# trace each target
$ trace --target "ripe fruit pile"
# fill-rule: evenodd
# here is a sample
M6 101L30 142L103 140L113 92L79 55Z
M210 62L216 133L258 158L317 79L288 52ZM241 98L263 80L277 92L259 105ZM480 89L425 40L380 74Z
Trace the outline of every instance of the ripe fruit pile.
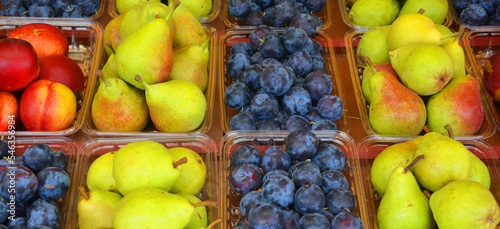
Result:
M266 228L342 228L338 225L351 226L348 228L363 228L363 222L358 216L352 213L355 208L355 197L349 188L348 181L342 172L346 166L345 158L342 150L333 144L327 143L319 144L318 140L313 132L306 130L298 130L290 133L285 140L285 150L279 146L275 145L266 149L262 154L254 145L243 145L236 149L230 159L231 164L230 177L231 194L242 195L239 205L241 216L234 228L250 227L255 229Z
M77 107L77 100L75 93L82 91L85 86L85 77L80 67L75 61L68 57L68 40L61 30L51 25L42 23L34 23L21 26L13 30L7 37L0 40L0 59L2 63L0 67L0 119L0 131L7 131L7 124L10 119L16 121L16 125L20 126L18 122L19 118L27 131L56 131L63 130L71 126L75 118Z
M437 25L428 17L419 13L410 13L398 17L392 25L374 28L367 31L360 40L357 49L357 56L367 64L361 80L362 93L367 105L368 115L370 124L376 134L385 135L416 135L422 132L424 125L428 124L429 130L446 134L445 125L450 124L457 136L473 135L479 130L483 122L484 112L479 84L475 78L466 74L464 49L459 45L459 36L442 25Z
M115 152L109 152L98 157L89 167L86 183L90 192L86 191L84 187L80 187L81 196L78 202L79 228L154 228L171 229L190 228L210 228L220 221L215 221L208 225L207 212L205 206L213 206L217 203L210 201L201 201L198 197L204 187L207 170L202 157L194 151L183 147L167 148L158 142L150 141L138 141L127 144Z
M241 19L241 24L245 26L253 26L266 25L276 27L298 26L297 21L306 21L314 26L314 28L319 27L322 25L321 19L312 13L319 13L325 8L327 1L325 0L299 0L295 1L283 0L259 0L255 1L247 0L228 0L228 12L233 16Z
M393 0L345 0L348 11L348 20L357 26L372 27L390 25L396 18L409 13L416 13L420 10L425 10L424 15L428 16L435 24L442 24L444 23L448 13L448 1L438 0L423 1L419 0L409 0L403 1ZM404 2L403 6L399 3Z
M56 229L60 228L62 214L56 201L65 195L70 186L70 179L67 173L68 163L68 159L64 152L59 151L55 151L45 144L35 144L27 148L23 155L15 156L15 161L13 156L8 153L9 146L6 141L0 141L1 156L5 158L0 161L0 202L0 226L3 225L13 229L16 224L20 228L25 228L38 225L42 225L51 228Z
M371 167L371 181L377 193L382 197L377 214L377 228L434 228L436 224L440 228L495 228L500 221L500 208L490 189L491 180L488 167L463 144L453 139L451 129L447 126L450 136L444 136L436 132L430 132L422 136L409 141L392 145L383 150L375 159ZM422 190L426 190L433 193L426 196Z
M480 26L485 25L491 25L496 26L500 25L500 10L498 1L482 0L477 0L473 1L469 0L453 0L453 5L455 10L461 21L470 25Z
M226 74L236 81L225 89L224 101L226 105L233 109L240 110L240 113L232 117L229 124L231 130L295 130L299 129L308 130L337 130L335 122L343 116L343 103L339 97L331 94L333 90L333 83L326 69L325 61L322 56L323 50L321 44L308 36L309 32L300 27L288 27L282 36L265 26L259 26L250 33L249 43L241 42L232 45L226 64ZM309 34L314 35L315 30Z
M30 0L2 0L2 7L0 10L0 16L19 16L24 17L28 16L33 17L67 17L71 18L80 17L88 17L94 15L100 10L101 0Z

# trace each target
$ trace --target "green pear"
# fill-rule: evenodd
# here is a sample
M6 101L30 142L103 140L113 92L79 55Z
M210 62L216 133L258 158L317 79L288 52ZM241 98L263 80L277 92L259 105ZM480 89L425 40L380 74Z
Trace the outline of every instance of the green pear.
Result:
M182 0L182 5L184 5L196 18L200 18L208 16L212 11L212 0ZM169 0L168 2L169 6L173 1L174 0Z
M399 17L393 22L390 28L387 36L387 40L390 50L394 50L400 47L417 44L425 43L439 45L442 43L442 40L452 36L456 36L456 34L443 35L437 28L435 23L428 17L419 13L415 12L406 14Z
M442 24L445 20L448 13L448 0L407 0L402 7L397 17L407 14L412 13L417 13L421 8L425 11L423 14L431 19L434 23L438 24Z
M134 80L135 75L141 75L144 81L150 84L164 82L169 78L172 69L173 63L172 36L172 32L166 20L162 18L158 18L147 23L131 35L122 40L116 51L115 56L116 69L119 76L125 81L144 91L144 86L140 83Z
M125 195L136 190L149 187L161 189L168 192L173 186L180 176L182 164L186 162L185 158L178 160L176 156L171 153L165 146L157 142L147 140L128 143L116 152L113 162L113 177L116 181L117 187L121 194Z
M192 218L195 207L187 199L178 195L169 193L167 191L155 188L142 188L127 194L118 204L115 209L113 217L113 224L115 229L140 229L144 228L151 229L182 229L189 223Z
M389 52L391 64L404 85L419 95L425 96L432 95L438 92L447 85L454 73L454 66L453 59L447 51L438 45L425 43L423 44L408 45Z
M113 54L121 42L120 34L119 33L121 22L123 18L123 15L119 15L118 17L111 19L105 28L103 38L103 43L106 53L109 55Z
M365 33L363 35L358 44L357 49L357 54L362 58L369 57L373 64L377 64L386 62L390 62L390 58L388 53L389 47L387 41L387 36L390 26L383 26L379 27L372 28Z
M151 119L158 130L171 133L183 133L192 131L200 126L204 119L207 106L206 98L200 88L190 81L178 79L176 80L172 80L162 83L150 85L143 81L139 75L135 78L142 83L146 89L146 99L150 112Z
M115 58L114 54L111 54L105 64L102 69L102 73L105 79L106 78L120 78L116 70L116 67ZM99 77L100 81L101 83L102 81Z
M443 35L449 35L452 37L450 37L443 39L441 44L444 44L451 40L455 39L456 36L452 36L454 34L449 28L441 24L435 24L439 32Z
M116 182L113 177L113 161L115 152L109 152L102 155L97 158L90 166L87 173L87 186L90 191L95 191L97 190L114 192L119 193L118 189L116 187Z
M406 166L410 164L413 160L413 156L421 141L422 137L418 137L408 141L404 142L395 144L386 148L377 156L373 162L370 175L372 183L377 192L380 196L384 196L386 191L388 181L394 169L399 166Z
M490 191L485 187L477 182L473 181L464 180L462 181L453 181L431 195L429 203L435 220L439 229L473 228L496 228L500 221L500 209L496 199Z
M444 135L448 133L444 127L448 124L453 128L453 132L455 136L464 136L471 135L477 132L483 123L484 111L482 104L479 84L475 78L468 75L452 79L445 88L430 97L426 104L428 115L427 124L430 131L438 132Z
M184 225L184 229L196 229L207 228L208 223L206 207L204 206L199 206L194 209L195 211L189 223L185 226ZM179 193L178 195L183 197L187 199L191 204L199 203L203 202L195 196L191 194L183 193Z
M91 113L93 122L98 130L103 131L112 131L123 132L140 131L144 129L149 120L149 113L144 92L126 83L119 78L104 78L102 83L97 90L92 102Z
M371 0L357 0L352 6L350 12L349 10L348 19L354 24L360 26L368 27L372 27L390 25L396 18L399 11L400 6L398 1L394 0L379 0L375 1Z
M182 47L191 44L200 44L204 43L207 39L207 34L204 28L192 13L181 3L173 12L173 22L175 29L173 45L174 48Z
M491 183L491 179L490 174L488 168L481 159L479 159L476 155L471 152L470 154L471 156L471 175L469 180L478 182L479 183L483 185L488 189L490 188Z
M161 0L116 0L116 8L119 14L124 14L129 10L133 8L133 7L142 3L149 2L161 2Z
M196 195L200 193L205 183L205 181L207 170L203 160L199 154L192 150L182 147L178 147L174 148L169 148L170 152L178 158L187 157L187 163L183 164L181 173L179 178L170 191L172 193L185 193L193 195Z
M121 195L113 192L98 190L87 192L84 187L80 186L79 190L82 196L79 199L77 206L78 220L79 228L82 229L109 228L113 228L113 223L112 219L114 210L116 206L120 201L123 197Z
M210 37L207 37L206 41L202 45L195 44L191 44L181 47L173 49L173 55L174 63L170 77L170 79L183 79L192 82L198 86L202 90L200 91L205 91L206 87L207 87L209 74L208 73L210 52L209 54L209 47Z
M380 72L370 76L370 96L369 121L375 133L382 135L416 135L421 132L425 124L426 114L425 105L421 97L401 84L395 77L386 72Z
M466 75L465 62L465 54L463 48L459 45L458 40L459 37L453 37L452 40L442 44L441 46L449 53L453 60L455 69L452 78L456 78L461 77Z
M155 19L161 18L165 19L171 15L177 6L169 7L164 4L160 2L145 2L135 6L123 15L123 19L120 28L120 36L122 40L134 33L140 28L149 22Z
M461 143L449 137L436 132L429 132L424 135L420 144L415 153L414 158L424 155L424 158L418 161L413 167L414 174L419 184L430 191L434 192L440 189L450 182L460 180L469 180L471 173L471 160L470 151Z
M435 224L429 204L429 200L420 189L419 185L410 171L404 167L400 166L393 170L387 184L387 189L385 194L380 203L377 214L377 227L381 229L389 228L390 229L405 229L409 228L416 229L420 228L425 229L434 228Z

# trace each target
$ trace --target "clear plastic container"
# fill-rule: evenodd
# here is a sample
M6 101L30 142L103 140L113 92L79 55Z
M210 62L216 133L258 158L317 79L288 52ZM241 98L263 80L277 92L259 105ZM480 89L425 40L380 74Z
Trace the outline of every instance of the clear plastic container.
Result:
M371 167L374 159L387 147L395 144L405 142L414 138L415 137L399 138L390 136L386 137L367 136L357 143L359 153L355 155L355 162L353 166L357 194L357 198L365 200L360 208L362 212L363 219L366 228L376 228L376 217L381 198L377 193L371 182ZM500 202L500 162L497 155L490 145L483 141L470 139L471 140L458 140L463 144L474 154L480 158L485 163L489 170L491 178L491 185L490 190L493 194L498 202Z
M22 155L27 148L35 144L40 144L44 143L51 147L51 149L61 151L65 153L69 160L67 173L70 176L71 184L70 188L64 196L60 199L56 200L57 205L58 204L61 214L61 228L68 228L64 226L70 220L71 216L69 211L70 209L71 196L74 191L73 188L73 184L75 181L76 175L76 171L78 167L77 159L78 157L78 151L76 143L72 139L64 137L48 137L44 138L22 137L15 137L15 155L18 156ZM8 136L5 136L6 141Z
M241 216L239 208L239 203L242 197L242 195L235 192L230 185L230 179L232 168L230 161L235 150L244 145L254 145L262 153L271 146L279 146L283 148L285 144L285 140L289 133L272 131L267 133L254 133L242 131L234 131L224 136L222 140L222 158L223 165L221 169L225 172L223 176L224 182L223 186L224 188L225 203L224 222L227 222L226 228L233 228ZM361 186L356 181L353 168L356 162L357 154L354 140L347 133L340 131L323 131L315 133L319 141L319 144L326 143L332 144L340 148L344 154L346 163L342 172L347 179L350 191L356 196L355 210L352 212L358 215L362 214L362 207L364 204L362 191L356 189Z
M78 18L74 18L54 17L50 18L46 17L27 17L30 18L39 20L42 19L46 20L63 21L70 22L74 20L95 20L101 17L105 10L105 8L107 0L100 0L100 5L99 10L92 15L87 17ZM3 6L2 2L1 1L0 4L0 10ZM12 17L15 18L25 18L23 17ZM8 17L6 16L0 16L1 17ZM28 8L25 10L29 10Z
M212 0L212 12L208 15L205 17L197 18L200 23L207 23L211 22L216 19L220 11L220 6L221 0ZM106 0L108 3L108 13L114 18L120 15L116 7L116 0ZM168 5L168 0L162 0L163 1L160 1L166 5Z
M207 174L204 188L197 197L203 200L210 200L218 202L218 208L207 207L207 211L208 221L211 222L222 217L223 210L222 189L222 177L220 165L221 163L221 156L213 140L209 137L205 135L193 135L189 136L173 136L166 138L109 138L105 139L99 138L95 138L84 143L80 148L78 160L78 166L74 182L72 186L73 193L72 193L69 211L66 211L68 215L72 216L65 228L78 228L78 220L77 207L79 196L78 187L83 186L87 188L86 183L88 170L91 164L100 156L109 152L116 151L128 143L147 140L155 141L169 148L178 147L182 147L190 149L198 153L202 158L207 169ZM215 228L224 228L220 225Z
M449 4L449 11L451 11L453 19L456 23L464 27L476 28L480 27L479 28L489 29L500 28L499 26L487 25L481 26L475 25L471 25L464 22L460 19L460 12L458 12L455 8L453 4L453 0L448 0ZM489 13L488 16L489 17L490 17Z
M217 46L217 33L214 28L204 25L207 34L212 34L210 41L210 48L209 75L208 84L204 92L207 104L207 108L204 120L199 127L188 133L207 133L212 124L212 119L214 103L215 84L217 75L216 69L217 53L216 44ZM99 86L99 80L94 80L90 86L92 89L91 97L89 99L89 106L87 107L85 121L82 130L87 134L93 136L105 137L118 136L136 136L159 135L171 135L173 134L159 131L150 120L143 131L135 132L118 132L102 131L98 130L93 121L91 113L92 100ZM103 51L100 68L101 70L108 58L107 54Z
M239 111L231 108L225 104L224 94L227 87L234 83L235 80L230 76L226 74L226 63L230 55L231 48L235 43L242 42L249 42L248 38L252 31L253 30L248 30L244 31L227 31L225 35L220 38L219 45L218 63L219 67L219 82L221 105L222 126L225 133L231 132L229 125L230 119L235 115L239 113ZM334 50L333 40L325 33L321 31L317 31L317 35L313 39L318 41L323 46L323 57L325 61L327 70L333 81L333 90L331 94L340 97L344 103L344 110L343 115L340 120L334 122L336 123L338 130L349 133L350 128L350 123L349 114L345 104L346 101L343 87L342 86L342 80L338 68ZM284 32L280 30L274 30L281 34Z
M500 118L499 114L500 108L500 103L493 101L491 96L486 88L486 83L484 79L484 65L489 58L500 51L500 27L496 28L488 27L476 27L477 30L465 29L463 35L466 53L470 63L472 63L472 67L476 76L479 80L480 85L482 86L492 111L494 118L494 122L497 129L500 130Z
M228 10L228 1L224 0L221 4L222 4L223 15L225 24L228 28L236 30L247 29L253 29L257 26L248 26L242 25L240 19L231 15ZM323 25L318 28L318 30L326 31L329 27L333 25L334 4L332 0L327 0L326 6L322 11L318 13L313 13L320 18L323 24ZM270 27L277 29L285 29L285 27Z
M77 111L74 121L71 126L66 129L58 131L27 131L20 120L16 127L16 135L21 136L68 136L74 134L81 128L87 109L90 105L93 86L96 77L95 72L99 66L102 50L103 29L98 23L88 20L78 20L72 21L60 20L60 21L44 19L4 17L0 17L0 38L6 38L9 33L14 29L22 25L33 23L46 23L57 27L64 33L68 40L69 46L69 51L68 56L78 64L84 73L85 81L85 90L76 94L77 104ZM8 132L0 132L0 135L6 135ZM16 92L15 94L22 94Z
M364 33L365 32L352 30L345 34L345 40L350 73L351 73L351 77L362 122L366 132L369 135L378 135L373 129L370 124L368 114L369 106L366 102L362 93L361 84L363 78L362 74L363 72L362 63L357 54L357 46ZM479 130L475 134L467 136L457 136L456 139L466 139L470 138L477 139L485 139L491 137L496 132L493 115L487 98L486 91L482 88L480 91L484 114L483 122ZM477 79L479 79L473 71L466 52L465 64L466 72ZM465 46L463 37L462 36L458 43L463 47ZM425 134L424 130L419 134Z
M340 9L341 17L345 24L352 28L362 31L366 31L373 27L361 26L357 25L351 22L348 17L349 15L350 7L346 4L346 0L338 0ZM449 8L445 21L443 23L444 26L449 27L452 25L453 21L452 12L451 14L451 9Z

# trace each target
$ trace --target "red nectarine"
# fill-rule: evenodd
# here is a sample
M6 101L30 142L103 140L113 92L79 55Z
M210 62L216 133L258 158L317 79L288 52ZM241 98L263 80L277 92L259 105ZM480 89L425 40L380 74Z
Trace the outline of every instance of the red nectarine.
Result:
M69 47L67 39L63 32L56 27L52 25L44 23L31 23L19 27L13 30L8 36L8 38L15 38L25 40L32 44L36 51L39 58L55 54L66 55L67 57Z
M40 58L39 61L40 71L38 79L46 79L55 82L61 83L67 86L74 92L79 91L84 89L85 80L84 75L81 69L75 61L68 57L63 55L52 55Z
M17 91L25 88L38 77L39 71L38 60L34 49L31 44L23 40L10 38L5 38L0 40L0 90L9 91Z
M19 106L18 101L14 95L12 93L4 91L0 91L0 131L8 131L10 125L16 126L18 122L19 118Z
M70 127L75 117L77 104L75 95L68 87L63 84L42 79L34 82L26 88L21 98L20 105L20 117L23 124L28 131L58 131Z

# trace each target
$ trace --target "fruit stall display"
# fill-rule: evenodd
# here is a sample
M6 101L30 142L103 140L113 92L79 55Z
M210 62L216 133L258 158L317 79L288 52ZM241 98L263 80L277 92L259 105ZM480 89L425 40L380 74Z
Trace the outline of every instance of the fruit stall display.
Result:
M374 129L372 121L379 126L385 124L377 123L382 121L389 112L379 113L374 110L378 107L367 101L367 92L370 79L364 75L372 75L371 70L359 52L360 48L370 46L370 43L361 44L361 39L369 32L357 31L351 31L346 34L345 38L347 46L348 59L350 68L353 85L356 89L355 92L357 100L357 104L359 108L365 130L367 134L373 134L386 135L388 132L378 132ZM467 95L471 97L476 96L476 105L480 104L484 114L482 120L479 115L467 116L467 115L457 118L463 122L468 123L470 119L479 119L476 126L476 130L469 131L465 136L462 135L457 138L487 138L495 133L495 126L497 122L493 117L488 96L483 88L484 87L476 88L478 95ZM381 71L393 71L392 75L397 75L390 63L380 59L374 60L375 68ZM464 57L465 65L464 67L466 72L473 77L477 76L472 69L472 65L468 58ZM381 29L375 30L369 33L370 39L376 40L380 30ZM412 133L415 135L425 133L421 125ZM416 119L409 119L405 121L403 119L401 123L415 123L420 122ZM431 98L437 96L417 96L422 98L422 102L427 102ZM461 48L465 46L463 35L458 41ZM382 117L378 119L370 117L370 112ZM447 111L442 110L433 114L435 115L443 115ZM393 113L402 112L409 112L406 110L395 111L389 108ZM395 97L390 97L382 100L388 99L392 101L396 101ZM404 101L408 97L402 96L400 101ZM456 102L463 102L461 96ZM453 109L462 109L459 105ZM399 135L394 132L388 135ZM434 107L434 109L443 109L439 107ZM370 53L376 54L376 50ZM429 109L428 106L421 109ZM453 114L458 116L458 112ZM365 52L370 54L369 50ZM427 111L427 115L431 114ZM378 96L383 98L383 95ZM391 131L396 131L393 128ZM380 87L384 87L382 84Z
M500 133L500 95L496 69L500 66L500 31L494 26L475 26L474 21L497 23L494 1L480 0L458 13L456 4L472 1L448 0L201 0L1 0L0 9L0 227L25 228L159 228L192 229L331 228L445 228L496 228L500 222ZM16 204L11 207L9 186L15 180ZM429 70L434 77L421 81L414 76ZM10 208L18 220L10 221Z

